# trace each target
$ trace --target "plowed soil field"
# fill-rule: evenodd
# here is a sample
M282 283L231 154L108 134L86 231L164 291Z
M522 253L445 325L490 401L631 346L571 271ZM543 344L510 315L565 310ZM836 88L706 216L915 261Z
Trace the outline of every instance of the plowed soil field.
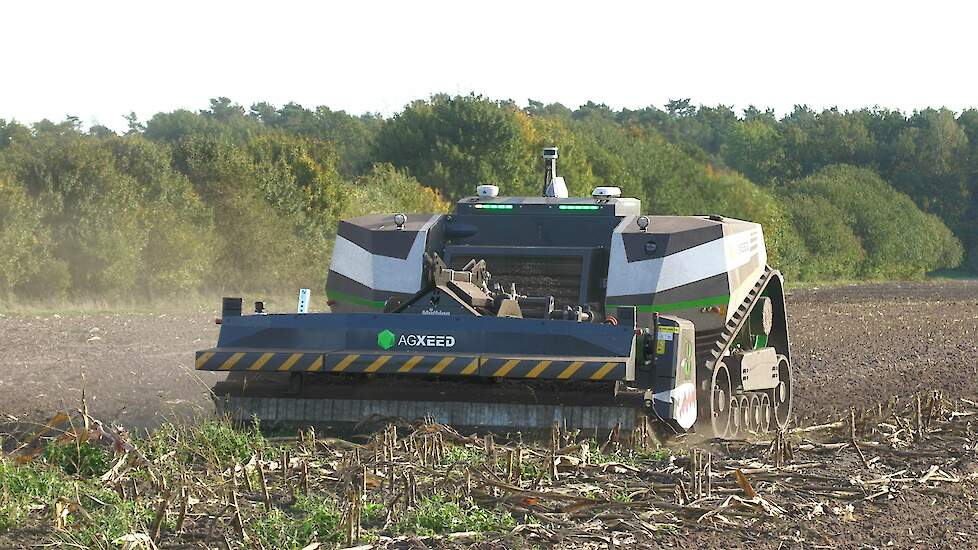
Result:
M978 282L891 283L795 290L788 297L792 357L796 372L795 412L800 422L853 406L872 405L891 396L938 389L950 396L978 397ZM212 408L207 390L219 376L193 370L193 351L212 346L217 339L216 312L193 314L132 314L0 315L0 414L35 420L47 419L57 408L79 402L83 389L94 416L133 428L149 428L168 418L183 418Z

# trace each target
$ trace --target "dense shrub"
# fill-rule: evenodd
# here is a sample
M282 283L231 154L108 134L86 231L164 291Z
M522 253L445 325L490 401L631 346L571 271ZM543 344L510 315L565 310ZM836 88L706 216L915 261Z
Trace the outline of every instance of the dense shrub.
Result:
M36 271L37 277L30 286L36 289L48 288L57 291L70 285L72 294L99 296L131 291L170 293L195 287L207 265L209 213L187 180L170 168L170 151L136 136L103 139L69 133L39 132L33 139L12 145L6 152L5 164L12 177L27 190L41 215L43 230L37 233L44 239L49 231L52 253L57 261L49 264L50 270Z
M410 174L426 185L433 187L448 197L454 199L471 194L475 185L487 183L498 184L509 193L520 194L529 183L529 175L534 166L527 166L521 130L514 107L474 95L453 97L438 94L427 101L414 101L380 129L376 137L376 160L390 163L408 170Z
M786 189L788 203L799 201L799 207L792 209L797 225L816 261L821 261L816 251L828 251L833 259L827 261L827 271L841 277L845 274L831 268L832 262L852 263L857 258L861 258L852 275L873 278L895 278L918 277L929 271L958 265L962 257L962 246L943 223L935 216L921 212L909 197L895 190L871 170L839 165L827 167L808 177L790 184ZM839 227L839 219L844 220L852 235Z
M853 232L851 222L843 211L821 196L806 196L802 195L786 202L790 220L801 239L804 254L798 266L798 276L803 279L812 280L828 280L855 277L866 255L860 240Z
M442 213L450 210L450 203L442 198L437 191L420 185L415 179L397 170L389 164L376 164L367 175L363 175L352 182L342 184L342 190L346 198L342 218L351 217L380 212L397 212Z
M132 177L116 170L112 153L96 139L52 132L42 132L33 140L12 145L8 151L8 166L14 178L22 183L36 199L44 213L44 222L51 230L55 256L68 263L72 288L76 293L97 294L132 290L140 265L140 252L145 245L148 231L141 219L137 187Z
M69 283L66 265L52 257L50 231L42 222L43 218L39 205L29 197L23 186L0 175L0 252L0 297L10 297L16 290L18 294L30 296L42 291L56 298L62 297L67 290Z

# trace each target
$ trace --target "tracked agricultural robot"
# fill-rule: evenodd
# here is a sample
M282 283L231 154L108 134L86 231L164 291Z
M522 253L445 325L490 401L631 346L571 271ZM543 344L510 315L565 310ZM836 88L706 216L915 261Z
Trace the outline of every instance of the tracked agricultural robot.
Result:
M761 225L719 216L645 216L637 199L622 198L617 187L598 187L588 198L568 198L564 180L556 175L557 148L544 150L544 183L542 197L500 197L495 186L479 185L476 196L459 200L453 213L374 215L340 221L326 287L330 313L306 313L305 294L296 314L266 314L258 301L255 314L242 314L242 299L225 297L218 346L197 353L196 368L229 373L214 389L219 410L235 417L299 423L359 422L370 416L435 419L448 424L497 428L543 428L557 421L588 430L633 426L643 414L667 431L705 431L724 438L773 430L790 422L793 381L781 274L767 265Z

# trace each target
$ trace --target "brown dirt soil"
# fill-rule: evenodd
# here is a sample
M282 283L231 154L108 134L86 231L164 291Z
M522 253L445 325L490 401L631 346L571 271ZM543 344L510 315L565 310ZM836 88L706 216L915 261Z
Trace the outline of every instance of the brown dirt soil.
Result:
M892 396L904 396L921 391L940 390L950 397L978 397L978 281L873 284L819 289L796 290L788 296L792 359L796 378L795 415L803 425L806 418L855 406L871 406Z
M31 421L44 421L65 406L78 407L83 389L93 416L135 429L154 427L165 419L180 419L213 409L207 391L219 375L193 371L194 350L212 346L218 334L213 314L179 315L161 314L0 315L0 415Z
M940 389L950 396L978 396L978 281L872 284L792 291L787 298L796 389L795 416L801 422L852 406L868 406L893 396ZM94 416L134 428L149 428L166 418L180 418L212 409L207 390L220 376L193 370L193 351L214 345L217 334L213 313L196 314L75 314L39 316L0 314L0 414L43 421L64 404L77 404L83 388Z

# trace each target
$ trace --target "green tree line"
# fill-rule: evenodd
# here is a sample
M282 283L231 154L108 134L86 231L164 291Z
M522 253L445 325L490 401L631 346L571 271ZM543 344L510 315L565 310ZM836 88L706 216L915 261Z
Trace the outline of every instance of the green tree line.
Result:
M932 270L978 265L978 111L926 110L909 115L882 109L816 112L800 106L784 118L752 107L739 114L726 106L696 107L688 100L672 101L663 108L617 111L593 102L576 109L533 101L525 108L475 95L437 95L413 102L393 116L353 115L323 107L258 103L247 109L224 97L212 100L207 110L160 112L144 122L129 114L129 130L120 134L100 125L85 130L76 118L30 124L0 120L0 298L67 297L110 297L135 293L156 298L205 291L273 291L323 285L337 220L344 217L384 211L443 212L481 183L498 184L505 195L537 194L540 184L539 149L547 144L561 147L560 174L566 176L572 195L587 195L595 185L615 185L641 200L652 214L719 214L762 222L772 262L794 279L917 278Z

